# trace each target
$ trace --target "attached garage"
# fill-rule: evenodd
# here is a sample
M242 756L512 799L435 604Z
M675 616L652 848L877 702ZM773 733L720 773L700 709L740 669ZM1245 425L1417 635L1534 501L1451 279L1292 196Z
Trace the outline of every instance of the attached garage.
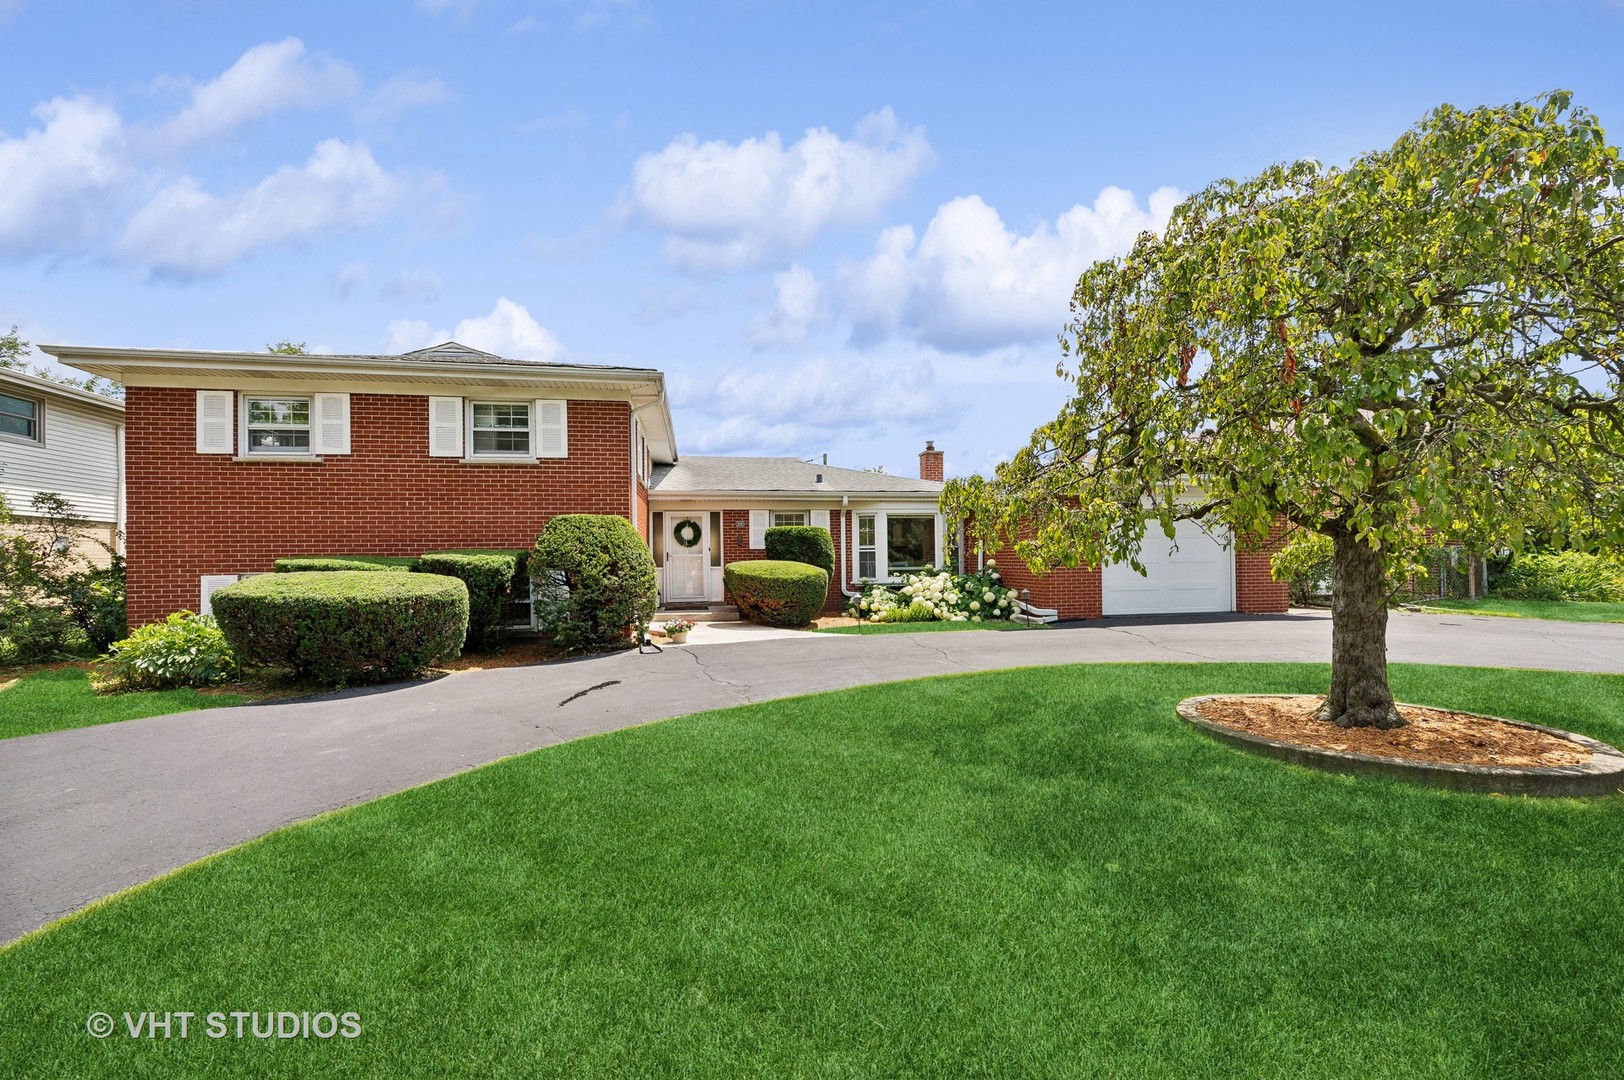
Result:
M1142 544L1140 559L1148 574L1141 576L1127 563L1106 566L1101 574L1102 608L1104 616L1229 612L1236 609L1234 552L1224 546L1222 532L1216 540L1194 522L1178 522L1176 529L1176 550L1158 526L1152 523Z

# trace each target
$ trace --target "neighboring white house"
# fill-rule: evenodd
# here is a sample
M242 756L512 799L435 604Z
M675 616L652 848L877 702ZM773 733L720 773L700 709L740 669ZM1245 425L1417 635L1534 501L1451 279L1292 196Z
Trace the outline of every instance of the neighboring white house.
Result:
M107 543L119 546L124 524L123 464L124 408L122 402L30 375L0 368L0 490L18 518L26 521L31 515L34 495L54 492L69 501L78 515L91 523L99 539L105 537Z

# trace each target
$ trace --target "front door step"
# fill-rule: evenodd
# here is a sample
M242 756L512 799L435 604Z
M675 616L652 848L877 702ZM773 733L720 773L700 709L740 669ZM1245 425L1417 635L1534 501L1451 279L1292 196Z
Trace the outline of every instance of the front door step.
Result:
M731 622L740 620L738 609L734 605L718 603L716 604L687 606L678 604L667 605L656 612L652 622L660 623L678 618L683 618L695 623L704 622Z

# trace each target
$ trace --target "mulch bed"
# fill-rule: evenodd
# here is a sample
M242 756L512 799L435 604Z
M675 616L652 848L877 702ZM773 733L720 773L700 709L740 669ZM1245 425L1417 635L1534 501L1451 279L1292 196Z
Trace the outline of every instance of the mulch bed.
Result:
M1473 714L1413 705L1399 705L1399 713L1409 723L1399 729L1341 728L1312 716L1325 699L1321 696L1303 695L1281 697L1235 695L1200 702L1196 709L1203 719L1255 736L1312 748L1433 764L1524 767L1560 767L1584 763L1592 753L1581 745L1548 733Z

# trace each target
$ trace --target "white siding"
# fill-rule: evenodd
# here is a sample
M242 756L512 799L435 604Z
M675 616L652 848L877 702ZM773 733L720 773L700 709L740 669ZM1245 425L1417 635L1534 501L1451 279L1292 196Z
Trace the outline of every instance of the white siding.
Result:
M80 517L93 522L117 522L120 473L118 434L120 424L87 408L48 398L43 401L44 446L0 437L0 489L16 514L31 515L31 500L37 493L54 492L69 500ZM7 392L40 400L42 396L9 388Z

